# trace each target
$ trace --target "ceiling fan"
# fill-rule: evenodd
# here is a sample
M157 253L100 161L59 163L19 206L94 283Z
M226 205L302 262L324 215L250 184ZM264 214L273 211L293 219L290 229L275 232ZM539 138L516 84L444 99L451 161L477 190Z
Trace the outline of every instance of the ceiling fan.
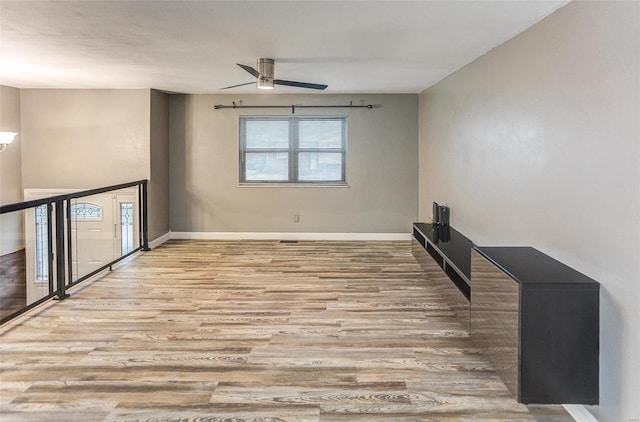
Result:
M261 89L273 89L275 85L282 85L319 90L327 89L328 85L293 81L274 79L274 60L269 58L259 58L257 61L257 70L249 66L237 63L237 65L252 75L257 78L257 87ZM245 83L221 88L222 89L228 89L253 84L254 82Z

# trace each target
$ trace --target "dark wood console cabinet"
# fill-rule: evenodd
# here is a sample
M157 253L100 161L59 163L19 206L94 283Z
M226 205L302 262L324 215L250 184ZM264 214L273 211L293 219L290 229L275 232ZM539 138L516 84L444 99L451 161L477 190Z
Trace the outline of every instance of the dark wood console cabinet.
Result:
M427 261L432 260L436 262L444 272L448 278L432 277L431 281L439 283L444 298L468 331L470 324L470 307L469 302L471 295L470 281L471 269L471 250L474 244L458 231L448 226L440 227L424 223L413 223L413 244L412 251L415 258L425 269L433 268L433 264Z
M471 313L471 335L474 341L490 359L503 380L519 402L529 404L599 404L599 284L595 281L533 248L527 247L474 247L471 258L471 284L472 288Z

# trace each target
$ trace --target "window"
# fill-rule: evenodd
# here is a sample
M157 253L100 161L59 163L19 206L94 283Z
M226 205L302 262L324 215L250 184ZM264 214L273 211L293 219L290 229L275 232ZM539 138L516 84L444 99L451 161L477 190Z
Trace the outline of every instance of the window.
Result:
M100 206L89 203L75 203L77 204L72 204L70 210L71 214L71 218L75 220L87 220L102 221L102 209Z
M320 184L331 184L344 185L346 181L345 174L346 152L346 117L240 117L240 182L250 184L273 183Z

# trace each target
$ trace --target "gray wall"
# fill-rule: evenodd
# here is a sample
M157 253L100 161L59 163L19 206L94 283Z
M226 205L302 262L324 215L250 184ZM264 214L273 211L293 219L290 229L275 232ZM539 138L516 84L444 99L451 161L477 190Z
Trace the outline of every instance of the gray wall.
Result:
M148 187L149 215L149 239L153 240L170 232L169 214L169 95L155 90L151 90L150 97L150 149L150 179Z
M170 114L171 231L178 232L274 232L347 233L364 232L409 233L417 214L418 144L418 96L414 94L395 95L171 95ZM242 109L213 110L213 106L220 103L229 105L242 100L244 105L267 104L348 104L351 100L355 104L380 104L376 109L298 109L295 115L348 115L347 180L349 187L239 187L239 115L290 115L290 110ZM293 215L300 213L300 223L293 223Z
M640 346L638 306L640 298L640 37L638 21L640 2L572 2L526 31L500 46L421 94L420 101L420 218L425 220L431 216L430 204L433 200L451 205L452 224L481 245L532 245L601 282L601 405L590 409L602 421L624 421L640 417Z
M23 201L21 166L21 138L20 111L20 91L15 88L0 85L0 131L7 132L18 132L17 136L4 152L0 152L0 205L4 205ZM24 247L24 238L23 231L24 220L22 211L0 215L0 256L9 253L14 252Z
M153 240L169 231L169 145L169 106L168 94L153 90L58 90L22 89L22 126L24 143L23 162L24 188L70 188L87 189L149 178L149 239Z
M23 188L72 188L85 189L150 178L150 109L149 90L97 90L21 89L21 100L23 155L22 166Z

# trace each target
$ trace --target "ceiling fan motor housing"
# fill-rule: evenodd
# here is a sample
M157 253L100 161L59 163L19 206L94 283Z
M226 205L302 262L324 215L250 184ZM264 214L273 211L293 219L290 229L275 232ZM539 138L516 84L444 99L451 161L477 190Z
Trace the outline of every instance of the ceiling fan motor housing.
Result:
M274 60L269 58L259 58L257 61L257 69L262 77L270 79L274 79Z
M257 61L257 69L259 73L257 80L257 87L261 89L274 89L274 60L267 58L259 58Z

